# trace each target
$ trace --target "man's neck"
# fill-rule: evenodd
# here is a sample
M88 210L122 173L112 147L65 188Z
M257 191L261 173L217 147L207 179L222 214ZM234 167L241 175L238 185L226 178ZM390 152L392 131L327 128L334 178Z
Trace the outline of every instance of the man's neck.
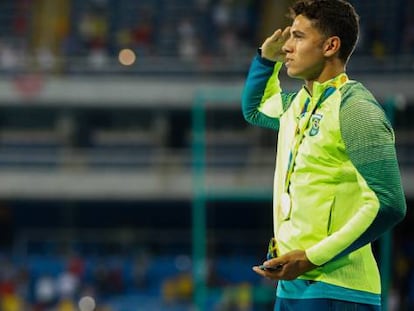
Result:
M317 78L308 80L305 80L305 85L309 93L312 95L313 90L313 86L315 82L322 83L332 79L345 72L345 65L341 63L341 64L336 63L334 66L328 66L324 68Z

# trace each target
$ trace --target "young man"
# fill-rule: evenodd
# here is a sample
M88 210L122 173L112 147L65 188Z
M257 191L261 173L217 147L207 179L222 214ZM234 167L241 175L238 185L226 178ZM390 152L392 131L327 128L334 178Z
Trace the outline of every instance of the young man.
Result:
M342 0L302 0L293 5L291 12L293 23L283 31L279 29L266 39L253 61L247 78L243 95L242 108L245 119L252 124L279 130L274 188L274 237L276 244L277 254L259 266L253 268L259 275L278 281L276 305L274 310L380 310L380 277L370 243L404 218L406 209L395 150L393 130L381 107L371 93L360 83L348 79L345 67L357 41L359 30L357 13L350 4ZM289 77L304 79L304 85L297 93L283 93L279 85L278 74L284 61Z

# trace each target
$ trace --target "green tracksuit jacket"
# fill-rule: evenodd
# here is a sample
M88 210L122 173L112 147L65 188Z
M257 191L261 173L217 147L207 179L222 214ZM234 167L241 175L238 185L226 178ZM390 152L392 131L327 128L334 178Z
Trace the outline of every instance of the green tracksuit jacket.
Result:
M305 87L294 93L283 93L279 85L278 74L282 64L271 62L257 55L252 63L243 92L242 108L245 119L253 124L278 130L277 156L274 183L274 234L281 254L297 249L305 250L310 261L319 267L299 277L303 280L310 280L335 289L330 295L322 286L315 292L309 291L311 298L337 298L338 289L342 289L379 296L381 287L379 274L370 243L401 220L405 215L406 207L396 155L393 130L383 110L369 91L360 83L349 80L346 74L342 74L324 83L314 83L311 96ZM302 288L297 288L297 293L293 290L293 298L299 298ZM289 290L289 282L282 282L285 287ZM282 297L284 291L278 291Z

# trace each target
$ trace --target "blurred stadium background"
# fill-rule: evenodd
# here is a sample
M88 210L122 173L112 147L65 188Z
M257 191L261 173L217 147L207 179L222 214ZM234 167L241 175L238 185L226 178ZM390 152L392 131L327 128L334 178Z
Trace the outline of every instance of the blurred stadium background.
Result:
M271 189L274 165L275 133L249 126L242 120L239 98L249 63L257 47L272 30L288 23L284 16L289 0L0 0L0 310L5 311L78 311L78 299L88 295L96 300L96 310L115 311L157 310L178 311L190 310L241 311L273 310L274 285L257 277L250 267L262 261L272 232ZM414 194L414 2L410 0L378 1L352 0L361 15L361 39L348 69L351 77L365 83L380 100L395 125L397 146L409 210L406 220L374 246L384 275L384 300L388 310L414 310L414 239L412 206ZM282 82L287 91L301 85L283 75Z

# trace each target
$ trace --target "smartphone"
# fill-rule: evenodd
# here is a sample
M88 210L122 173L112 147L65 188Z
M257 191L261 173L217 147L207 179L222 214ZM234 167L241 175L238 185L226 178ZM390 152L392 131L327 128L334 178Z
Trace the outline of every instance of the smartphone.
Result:
M283 265L279 264L281 265L273 266L268 266L260 265L259 268L264 271L268 271L270 272L277 271L282 269Z

